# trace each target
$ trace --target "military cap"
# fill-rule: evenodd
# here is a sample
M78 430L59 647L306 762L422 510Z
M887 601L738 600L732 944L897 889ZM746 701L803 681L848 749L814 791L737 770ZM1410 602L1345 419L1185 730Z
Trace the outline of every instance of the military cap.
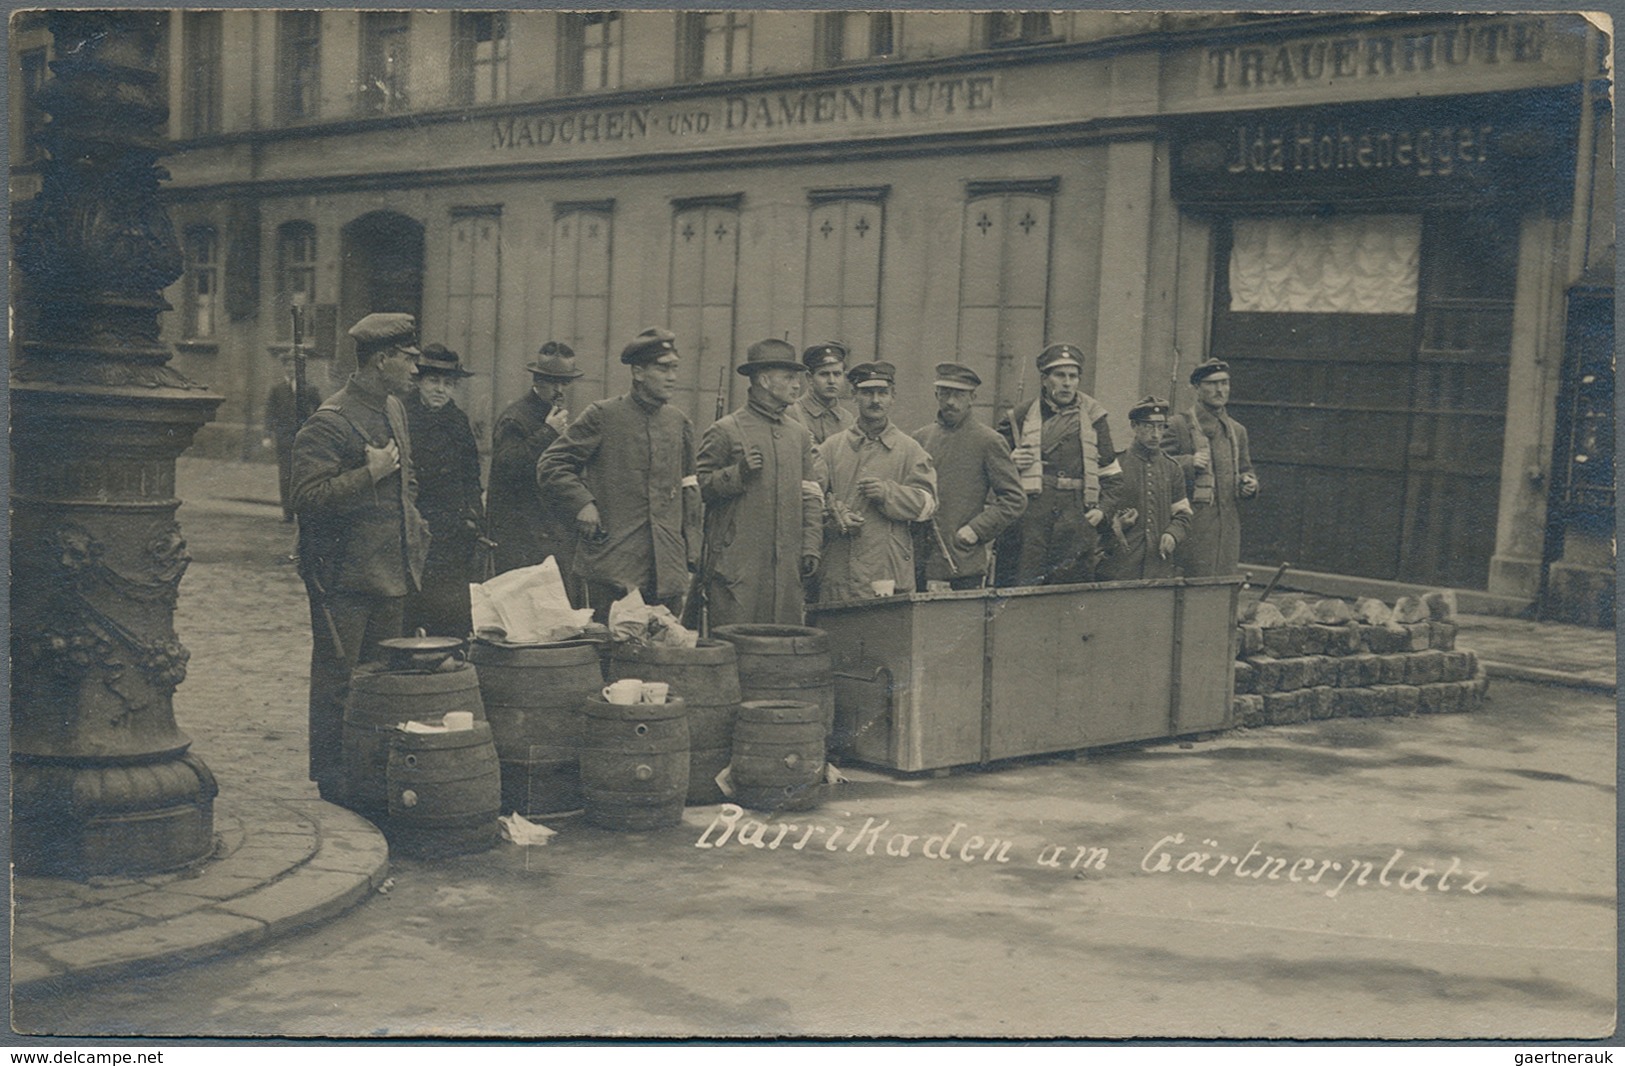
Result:
M809 347L802 353L802 361L808 371L813 372L830 363L838 363L844 365L849 355L848 349L837 342L827 341Z
M460 378L474 376L474 372L467 369L461 364L459 353L448 349L436 342L426 346L417 357L413 374L437 373Z
M1195 367L1192 371L1189 378L1192 385L1215 375L1222 373L1228 377L1230 369L1228 362L1215 358L1211 358Z
M1147 396L1129 409L1128 417L1131 422L1154 423L1166 423L1170 407L1168 401L1154 396Z
M416 342L417 329L414 316L407 313L374 312L366 315L348 330L348 335L354 340L357 356L366 355L385 347L400 347L414 355L419 354Z
M860 363L848 371L847 376L853 387L858 388L891 386L895 385L896 369L893 364L885 361Z
M750 375L760 370L771 369L784 369L800 372L806 369L802 364L796 360L794 348L788 342L770 338L751 345L747 350L746 361L736 368L737 372L743 375Z
M621 364L630 365L646 365L657 361L666 355L678 356L673 332L658 328L649 328L641 332L623 348L620 357Z
M937 380L933 381L935 386L969 391L978 387L982 383L979 377L969 366L949 362L937 364L935 370Z
M1072 366L1082 370L1084 356L1081 350L1073 345L1063 343L1050 346L1039 355L1036 362L1038 369L1042 374L1061 366Z
M583 376L584 372L577 368L575 362L575 354L569 346L561 342L548 341L537 351L540 358L526 364L526 369L534 375L559 381L569 381Z

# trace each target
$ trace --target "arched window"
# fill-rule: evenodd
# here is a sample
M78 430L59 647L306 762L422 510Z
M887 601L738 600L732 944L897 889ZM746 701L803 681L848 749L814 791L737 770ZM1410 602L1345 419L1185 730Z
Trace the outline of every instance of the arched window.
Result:
M185 277L184 316L185 338L191 340L206 340L214 338L217 311L219 306L219 244L217 232L213 226L202 224L188 227L184 235L186 270Z

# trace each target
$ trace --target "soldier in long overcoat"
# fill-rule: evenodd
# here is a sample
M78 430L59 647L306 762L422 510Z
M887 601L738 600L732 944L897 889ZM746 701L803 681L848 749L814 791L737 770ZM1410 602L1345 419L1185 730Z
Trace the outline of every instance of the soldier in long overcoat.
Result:
M493 445L487 508L494 567L499 572L538 564L554 556L573 602L577 590L571 578L571 560L575 538L573 515L562 513L544 500L538 481L538 461L546 448L558 438L569 424L569 412L565 404L565 389L583 373L577 366L573 350L559 342L549 341L540 348L537 359L526 365L532 376L532 389L502 412L493 430Z
M920 444L890 422L889 413L894 401L895 367L884 361L860 364L848 373L858 399L858 421L849 429L826 440L822 452L828 464L831 488L826 510L826 543L820 574L820 603L885 596L884 588L906 593L915 589L914 549L910 523L930 521L936 512L936 475L929 456Z
M1229 575L1239 570L1241 529L1240 502L1258 495L1259 483L1253 472L1246 428L1227 414L1231 385L1229 366L1222 360L1210 359L1196 367L1189 377L1197 393L1197 402L1189 411L1176 414L1170 420L1165 447L1184 472L1193 510L1191 529L1174 558L1184 577Z
M989 548L1006 528L1018 520L1028 504L1009 447L1001 436L976 418L972 409L980 379L973 369L955 362L936 365L938 414L933 422L916 430L913 435L930 456L936 469L938 509L930 523L922 523L919 553L925 559L924 576L927 581L946 582L952 590L980 588L989 563Z
M358 663L381 659L380 640L401 636L405 596L419 588L429 546L430 533L415 504L417 490L407 418L398 396L410 388L410 375L418 354L414 317L408 314L376 313L364 317L348 332L355 342L358 368L346 385L323 404L297 432L293 458L294 505L300 521L300 572L308 588L313 636L309 709L310 773L324 799L343 802L342 720L351 674Z
M415 366L416 394L404 401L414 448L413 460L418 485L417 508L428 524L432 539L419 590L407 597L404 629L409 634L421 628L429 635L467 638L472 631L470 583L474 578L475 550L485 524L478 449L468 417L452 395L457 383L473 374L461 364L459 354L437 344L426 345Z
M692 569L697 568L701 544L700 509L693 428L687 415L667 402L677 385L679 358L673 334L656 328L640 334L621 351L621 363L632 368L631 392L591 404L540 457L537 476L546 498L574 519L576 529L575 572L598 621L606 621L611 603L637 588L646 603L663 605L680 614Z
M697 460L699 486L706 507L704 577L710 624L763 623L801 625L804 605L803 578L812 574L819 562L823 532L821 495L815 477L811 436L804 427L786 416L805 370L788 343L767 339L751 346L737 371L751 378L746 404L714 422L704 433Z
M1166 401L1150 395L1130 409L1129 420L1134 442L1120 459L1124 480L1118 496L1119 511L1111 520L1111 529L1099 575L1103 580L1126 580L1175 577L1172 556L1189 531L1192 510L1186 495L1185 478L1177 463L1161 451L1170 406Z

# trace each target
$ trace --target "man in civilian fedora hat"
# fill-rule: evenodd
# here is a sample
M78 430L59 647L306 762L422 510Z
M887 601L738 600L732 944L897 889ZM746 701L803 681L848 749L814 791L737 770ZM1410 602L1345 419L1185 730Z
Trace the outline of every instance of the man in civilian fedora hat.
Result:
M1111 536L1106 539L1106 552L1099 571L1103 580L1130 580L1176 577L1172 556L1189 531L1192 509L1188 501L1184 476L1178 464L1161 451L1169 410L1168 401L1149 395L1129 410L1129 422L1135 441L1122 456L1123 483L1118 497L1119 509L1110 522Z
M1183 470L1193 510L1190 532L1174 558L1183 576L1223 576L1239 570L1241 528L1239 504L1257 495L1260 486L1253 471L1246 428L1226 413L1231 387L1230 365L1213 357L1194 368L1189 378L1197 393L1197 401L1190 410L1170 417L1164 448Z
M825 441L822 452L828 464L831 486L826 510L828 533L820 575L820 603L912 592L916 585L911 523L929 521L936 513L936 475L929 456L919 443L892 424L889 416L895 397L896 369L890 362L861 363L847 373L859 402L856 424Z
M677 385L679 356L672 332L650 328L637 335L621 352L621 362L631 368L632 388L627 394L592 403L540 457L537 476L546 498L574 520L577 534L575 568L597 621L606 621L611 603L637 589L646 603L663 605L680 614L691 570L697 566L701 544L700 511L693 428L688 416L668 402Z
M745 404L717 420L704 432L696 463L705 513L705 549L703 579L710 624L763 623L801 625L804 605L803 582L818 566L822 540L822 495L815 476L811 433L787 416L806 371L787 342L770 338L752 345L737 372L751 379Z
M550 340L540 347L537 358L526 365L532 376L531 390L504 410L494 426L488 507L490 535L495 542L493 561L498 572L539 564L552 555L556 560L573 606L582 607L572 569L575 535L571 515L563 513L544 499L538 480L538 462L545 449L561 435L570 422L564 393L570 384L582 376L572 349L564 343Z
M458 384L474 374L462 365L459 354L439 344L429 344L418 357L414 371L416 393L404 402L414 448L413 463L418 486L417 508L429 526L432 538L419 590L407 596L404 630L410 634L422 628L428 635L467 638L472 631L470 581L474 579L475 549L485 527L479 452L468 417L452 395Z
M1056 344L1045 349L1036 360L1041 379L1041 395L1014 409L999 425L999 431L1012 445L1012 455L1029 502L1021 523L1021 546L1017 580L1022 586L1094 581L1101 524L1111 515L1121 476L1103 405L1079 388L1084 353L1071 344Z
M974 589L982 586L990 562L989 549L999 535L1022 515L1028 503L1006 441L974 416L972 408L981 379L970 366L950 362L937 364L934 384L938 410L935 420L912 434L930 456L936 468L938 507L919 546L927 588L944 582L949 589Z
M300 521L300 569L309 596L313 634L310 693L310 773L323 798L343 802L342 719L351 673L358 663L381 658L380 640L401 636L405 597L419 589L431 535L415 504L417 491L407 417L399 397L409 389L418 351L414 316L402 313L372 313L350 328L358 367L347 383L310 417L295 437L293 461L293 504Z

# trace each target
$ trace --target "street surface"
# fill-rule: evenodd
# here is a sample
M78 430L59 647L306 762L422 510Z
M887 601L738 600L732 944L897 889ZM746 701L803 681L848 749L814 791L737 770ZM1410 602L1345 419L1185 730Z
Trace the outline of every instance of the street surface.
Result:
M14 1003L14 1027L33 1034L185 1036L598 1036L769 1035L1597 1038L1613 1031L1615 1002L1615 707L1608 696L1498 681L1482 714L1330 721L916 779L856 769L825 807L759 824L716 807L689 808L681 828L620 835L561 818L552 844L437 862L395 860L391 889L335 920L256 951L169 973ZM306 795L304 727L309 618L275 510L213 486L217 499L180 515L195 561L183 585L177 628L193 656L176 715L226 790L247 796Z

